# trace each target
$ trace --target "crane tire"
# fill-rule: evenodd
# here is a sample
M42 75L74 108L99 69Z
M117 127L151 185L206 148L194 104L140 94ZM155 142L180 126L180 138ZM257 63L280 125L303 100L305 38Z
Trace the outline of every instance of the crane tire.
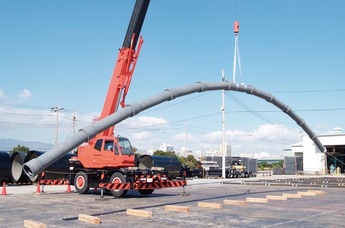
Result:
M123 174L119 172L114 172L116 173L113 173L110 179L110 183L126 183L126 179L124 175ZM125 196L128 190L111 190L112 195L115 197L121 197Z
M76 190L79 194L83 194L88 192L89 191L89 187L88 178L86 173L82 171L80 171L75 175L74 182L74 186Z

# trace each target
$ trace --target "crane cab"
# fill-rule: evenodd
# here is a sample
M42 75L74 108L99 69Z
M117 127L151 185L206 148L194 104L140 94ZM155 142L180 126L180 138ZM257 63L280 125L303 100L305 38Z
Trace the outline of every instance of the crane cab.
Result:
M78 159L81 164L87 168L104 169L109 169L129 167L135 167L135 158L133 150L130 142L127 138L119 136L118 137L106 136L97 139L93 145L88 144L79 146L78 149Z

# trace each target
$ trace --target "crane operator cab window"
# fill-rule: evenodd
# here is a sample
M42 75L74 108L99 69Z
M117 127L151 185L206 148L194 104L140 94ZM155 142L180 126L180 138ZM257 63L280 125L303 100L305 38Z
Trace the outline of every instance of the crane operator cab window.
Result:
M113 152L114 146L114 141L112 140L106 140L104 144L104 150L111 151Z
M102 139L98 139L95 144L94 149L98 151L101 151L102 149L103 140Z
M118 142L121 152L122 155L134 155L134 153L131 145L129 140L127 138L119 137L118 138Z

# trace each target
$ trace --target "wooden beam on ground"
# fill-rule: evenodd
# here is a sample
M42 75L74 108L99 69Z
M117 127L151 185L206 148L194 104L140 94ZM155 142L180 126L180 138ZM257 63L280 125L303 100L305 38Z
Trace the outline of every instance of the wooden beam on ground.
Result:
M267 203L268 201L268 199L266 198L261 198L247 197L246 200L248 202L264 203Z
M247 202L243 200L224 200L223 203L227 205L234 205L243 206L247 205Z
M85 214L79 214L78 216L78 220L86 222L93 224L100 224L101 222L100 217L93 216Z
M302 195L298 194L284 193L283 196L289 198L302 198Z
M198 207L214 208L222 208L222 204L216 203L203 202L199 202L198 205Z
M46 224L32 220L24 220L24 227L31 228L45 228L47 227Z
M190 207L183 206L167 205L165 206L165 210L171 211L184 212L189 212L191 211Z
M266 198L270 200L287 200L287 197L286 196L272 195L267 195Z
M130 215L145 217L151 217L153 216L152 211L143 210L127 209L127 214Z
M308 190L308 192L313 192L317 194L318 195L324 194L327 192L320 190Z
M297 194L304 196L316 196L316 193L314 192L297 192Z

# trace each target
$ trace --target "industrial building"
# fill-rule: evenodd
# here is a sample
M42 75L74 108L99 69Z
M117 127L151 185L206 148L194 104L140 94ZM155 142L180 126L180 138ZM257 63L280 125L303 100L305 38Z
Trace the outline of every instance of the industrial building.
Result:
M341 128L336 128L331 132L320 134L317 136L322 143L325 147L328 153L323 153L317 148L312 140L308 136L304 136L302 142L294 145L292 145L290 152L285 152L285 156L286 155L297 157L303 157L303 174L339 174L345 172L345 134ZM331 172L331 166L332 164L335 168L334 172Z

